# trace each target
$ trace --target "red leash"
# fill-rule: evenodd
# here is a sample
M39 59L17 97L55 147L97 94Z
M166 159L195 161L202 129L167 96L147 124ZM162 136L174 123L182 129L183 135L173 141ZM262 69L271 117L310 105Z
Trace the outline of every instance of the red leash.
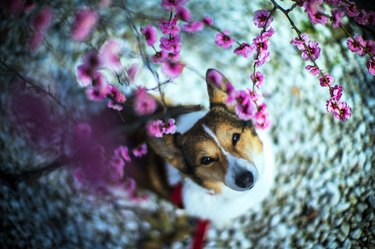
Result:
M191 249L203 249L204 243L206 239L207 232L210 224L209 220L206 220L198 219L198 222L196 226L194 236L192 240L192 242ZM182 183L177 183L179 184L175 185L172 191L171 198L171 202L176 206L180 208L183 208L182 195L182 187L183 187Z

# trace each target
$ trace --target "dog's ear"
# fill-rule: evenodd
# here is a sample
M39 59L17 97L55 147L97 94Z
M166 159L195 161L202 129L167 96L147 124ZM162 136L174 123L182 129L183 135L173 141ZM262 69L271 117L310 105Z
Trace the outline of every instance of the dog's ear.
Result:
M149 136L148 143L156 153L164 159L173 166L178 169L182 171L186 168L186 164L181 148L177 145L177 141L178 139L181 135L180 133L176 133L174 134L169 134L165 135L164 134L162 138L150 137Z
M229 109L232 106L228 106L227 101L226 101L228 97L227 93L227 88L230 83L224 75L217 70L215 69L208 69L206 73L206 81L210 104L210 108L218 104L224 105L228 107Z

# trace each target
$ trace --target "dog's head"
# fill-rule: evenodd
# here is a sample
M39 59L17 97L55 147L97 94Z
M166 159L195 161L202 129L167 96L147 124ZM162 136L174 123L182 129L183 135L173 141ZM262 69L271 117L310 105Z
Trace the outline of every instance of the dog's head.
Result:
M226 103L227 95L223 90L228 81L223 75L214 69L207 70L206 79L208 92L210 103L210 109L208 113L194 124L194 126L184 133L177 133L173 135L165 135L161 138L150 138L149 142L154 151L185 175L203 187L220 193L224 185L233 190L240 191L245 191L251 189L258 179L260 170L262 172L263 162L262 143L258 137L251 122L240 120L234 111L234 107ZM219 82L211 77L214 73L219 76Z

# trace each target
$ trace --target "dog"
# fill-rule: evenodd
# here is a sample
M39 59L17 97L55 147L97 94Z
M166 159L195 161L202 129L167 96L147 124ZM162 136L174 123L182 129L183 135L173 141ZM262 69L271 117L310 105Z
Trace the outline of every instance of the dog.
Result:
M236 115L233 107L226 102L227 94L216 85L208 75L214 72L222 76L220 84L225 85L229 82L220 72L214 69L208 69L206 76L206 81L210 105L209 110L184 115L177 119L177 133L165 135L161 138L149 137L148 142L149 147L166 162L165 166L167 182L162 184L156 175L163 170L153 168L154 172L149 174L151 183L156 191L165 196L170 195L170 187L180 182L182 186L182 201L186 214L203 219L210 220L215 227L222 228L231 224L232 220L252 210L258 210L262 201L269 195L274 181L274 162L271 142L268 136L262 131L256 131L251 121L243 121ZM163 188L169 188L169 190L163 190Z

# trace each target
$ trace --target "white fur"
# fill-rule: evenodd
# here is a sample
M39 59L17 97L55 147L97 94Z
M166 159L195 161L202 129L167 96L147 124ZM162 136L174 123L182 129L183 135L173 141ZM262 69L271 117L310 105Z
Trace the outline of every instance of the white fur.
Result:
M254 163L259 163L263 164L259 173L258 179L252 189L245 191L236 191L231 189L223 184L221 193L213 195L212 192L200 186L188 178L183 179L183 201L185 210L187 214L204 219L209 219L216 227L221 228L229 225L232 219L240 216L252 210L254 211L259 210L261 202L268 196L273 185L274 179L274 159L271 142L267 134L261 131L257 132L263 144L263 153L262 158L257 158ZM188 130L197 120L192 116L190 116L186 119L179 120L183 122L190 123L190 125L185 125L184 130ZM199 113L195 118L204 116L205 114ZM172 170L173 175L177 174L177 172ZM167 165L168 168L173 166Z

